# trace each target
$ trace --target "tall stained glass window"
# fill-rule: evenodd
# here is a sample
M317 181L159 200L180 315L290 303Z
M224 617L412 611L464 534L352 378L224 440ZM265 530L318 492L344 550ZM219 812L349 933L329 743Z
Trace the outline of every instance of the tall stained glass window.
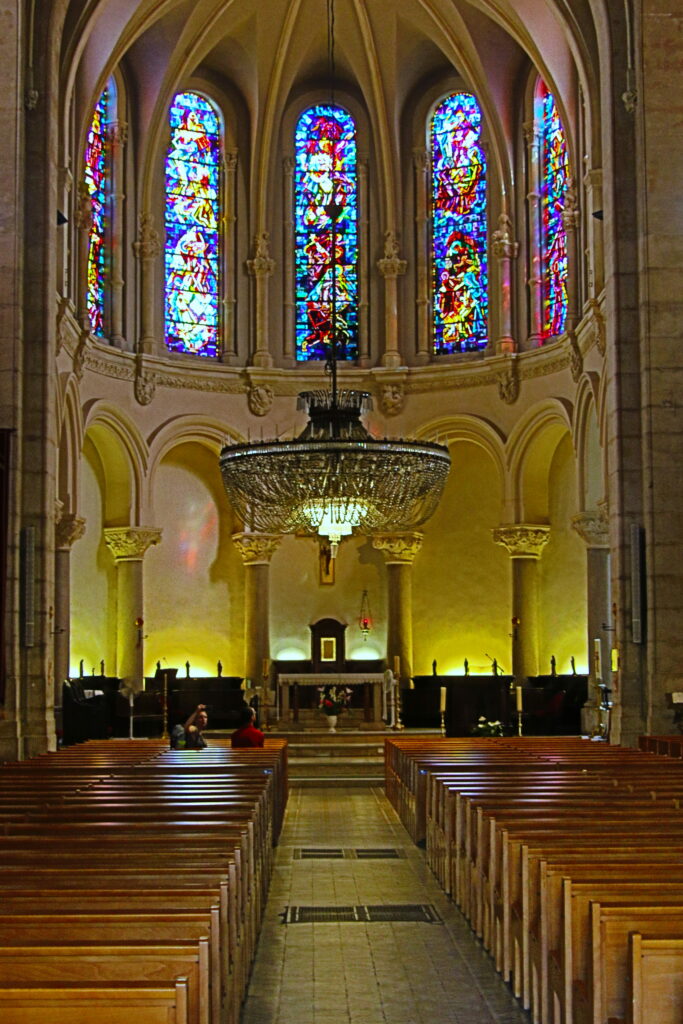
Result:
M486 159L480 142L481 114L476 98L466 93L454 93L445 98L434 112L431 124L432 191L432 265L434 336L434 350L437 355L477 350L485 346L488 339L488 285L486 195Z
M539 80L536 95L536 120L540 130L541 230L542 301L542 335L544 339L562 334L565 327L567 308L567 256L566 231L562 216L569 176L568 152L565 135L555 101L544 82Z
M177 94L170 109L171 139L165 166L165 339L168 350L211 357L219 355L219 238L221 126L215 109L204 97L192 92Z
M297 123L295 137L296 352L297 360L327 359L332 330L332 299L334 291L337 351L337 358L351 360L357 358L358 344L358 215L356 133L354 121L348 112L336 105L317 105L304 112Z
M100 337L104 336L106 281L106 223L110 178L109 158L106 137L108 110L108 90L104 89L96 105L86 142L84 179L90 197L92 216L89 237L87 267L87 288L86 305L93 334Z

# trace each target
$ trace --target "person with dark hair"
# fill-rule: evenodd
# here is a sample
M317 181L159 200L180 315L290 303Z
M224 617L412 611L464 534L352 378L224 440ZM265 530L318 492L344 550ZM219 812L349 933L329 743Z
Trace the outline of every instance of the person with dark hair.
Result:
M185 749L192 749L197 750L207 748L207 743L202 734L208 723L208 717L205 706L200 703L184 724Z
M240 713L240 723L238 729L231 735L231 745L233 748L264 747L264 735L254 724L256 714L254 709L249 706L245 706Z

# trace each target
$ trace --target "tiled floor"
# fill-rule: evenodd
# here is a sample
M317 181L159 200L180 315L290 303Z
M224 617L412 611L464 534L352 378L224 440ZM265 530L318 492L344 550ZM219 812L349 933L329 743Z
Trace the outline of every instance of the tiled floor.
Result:
M349 788L292 789L259 947L241 1024L492 1024L528 1024L529 1018L518 1006L454 905L445 897L424 862L424 853L414 846L380 789ZM282 924L281 913L289 906L381 904L433 904L445 923L350 923ZM388 847L401 849L405 856L398 860L296 860L294 850L307 847Z

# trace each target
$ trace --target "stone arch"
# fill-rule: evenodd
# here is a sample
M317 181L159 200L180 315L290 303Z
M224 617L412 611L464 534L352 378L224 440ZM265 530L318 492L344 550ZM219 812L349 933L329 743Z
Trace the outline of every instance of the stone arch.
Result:
M148 460L147 445L135 424L121 413L119 409L104 401L96 401L86 410L84 439L91 442L101 462L105 485L103 496L104 506L104 520L107 525L141 525L143 520L143 482L146 475Z
M507 446L507 457L512 493L513 522L548 522L548 489L547 478L551 460L559 443L568 432L571 436L572 420L570 404L566 401L549 400L529 410L512 431Z

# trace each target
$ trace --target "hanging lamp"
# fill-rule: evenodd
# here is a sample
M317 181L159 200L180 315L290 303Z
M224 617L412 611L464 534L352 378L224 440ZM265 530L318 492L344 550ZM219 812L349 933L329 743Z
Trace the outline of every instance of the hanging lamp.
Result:
M332 166L332 201L324 207L330 222L329 267L332 286L328 309L330 329L326 370L330 377L330 388L300 392L297 407L306 411L309 418L305 429L294 440L250 442L224 446L219 457L225 490L236 514L251 531L281 534L302 531L328 538L333 559L343 537L355 533L411 531L423 524L436 511L451 464L448 448L433 442L373 438L360 419L373 406L369 392L339 389L337 380L338 334L337 311L337 242L338 220L344 209L338 198ZM332 104L334 100L334 0L328 0L328 46Z

